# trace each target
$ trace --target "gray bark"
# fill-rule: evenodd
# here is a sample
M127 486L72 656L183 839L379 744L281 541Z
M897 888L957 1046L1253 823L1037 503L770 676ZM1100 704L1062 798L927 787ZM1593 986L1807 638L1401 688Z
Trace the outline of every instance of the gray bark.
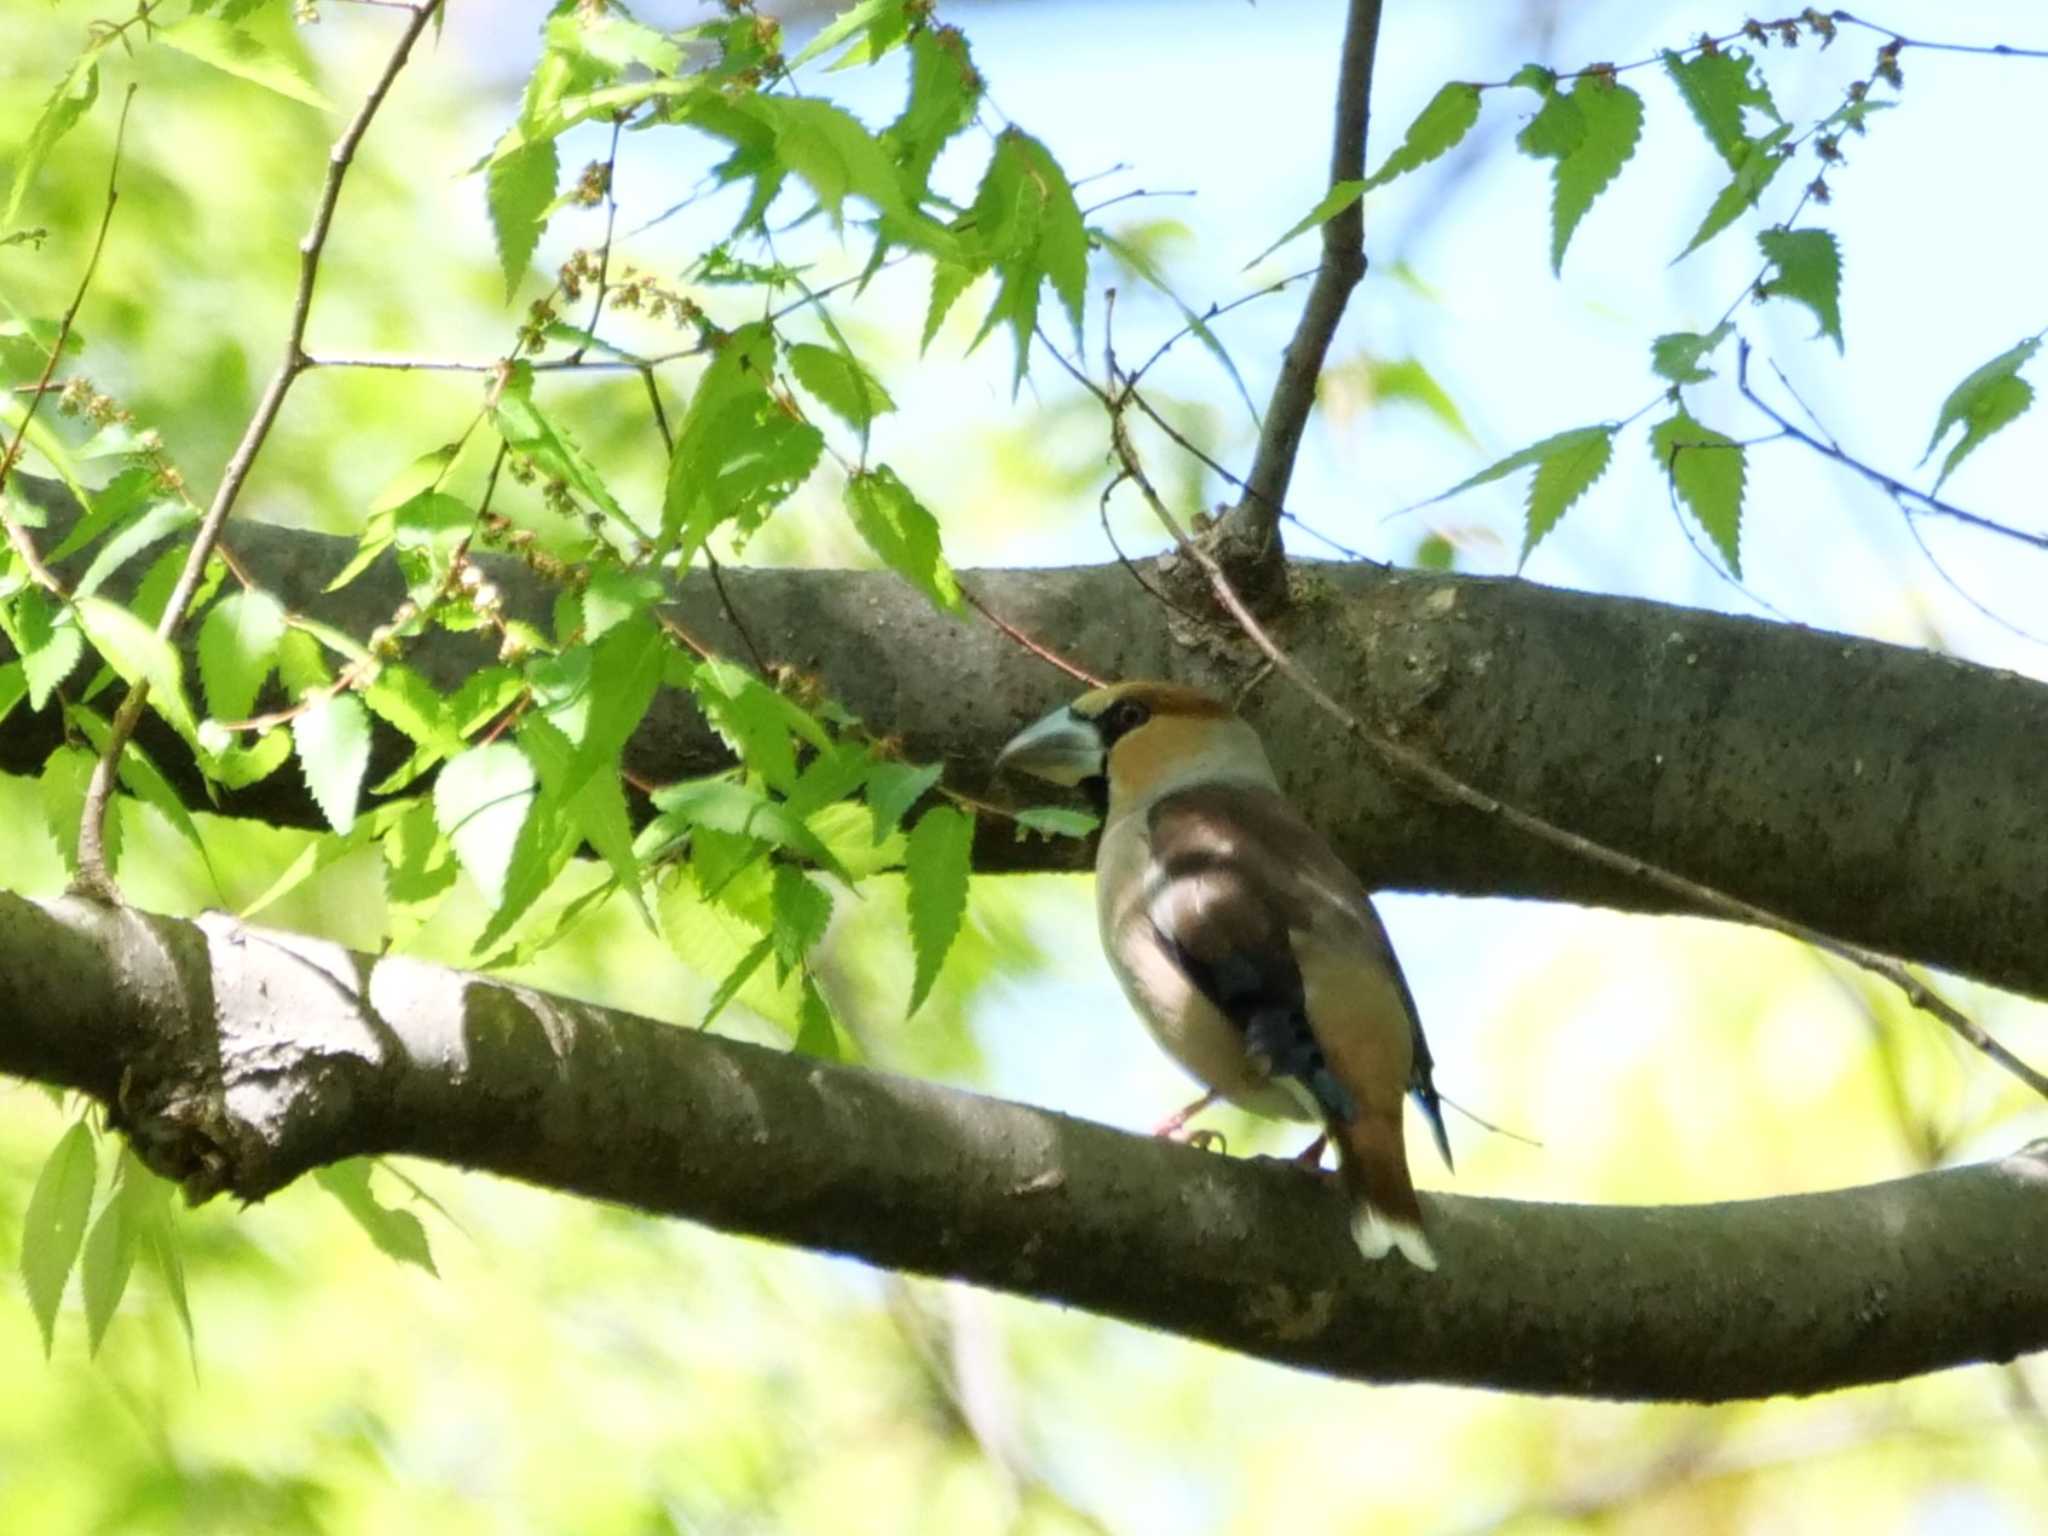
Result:
M1838 937L2035 996L2047 996L2048 822L2031 791L2048 731L2048 686L1950 658L1793 626L1491 579L1290 561L1292 600L1270 619L1276 637L1347 704L1480 789L1587 836ZM947 618L887 573L736 569L725 576L735 609L768 659L800 666L916 760L945 760L950 784L1007 798L1017 786L987 786L987 764L1013 729L1076 690L1070 681L987 625ZM1388 781L1338 728L1280 681L1268 680L1244 704L1307 815L1374 888L1523 896L1662 912L1671 900L1468 810L1445 805ZM975 593L1016 626L1106 676L1170 676L1233 691L1255 674L1256 656L1222 625L1206 630L1164 609L1118 566L966 572ZM375 570L337 595L320 590L350 552L346 541L249 524L230 535L242 558L283 601L361 635L388 616L401 595L389 570ZM683 694L663 693L628 753L635 775L658 783L724 767L726 751ZM1021 840L987 820L975 855L981 872L1086 867L1093 851L1069 841ZM297 774L287 771L222 803L222 809L286 824L319 825ZM60 736L54 709L38 719L19 711L0 734L0 771L33 772ZM679 591L676 614L711 643L745 654L709 580L693 572ZM407 659L448 684L490 658L474 639L436 634ZM553 595L519 565L496 572L517 607L542 615ZM151 742L166 769L181 769L182 749L162 735ZM205 803L190 770L180 782L192 804ZM379 767L403 754L388 738Z
M1287 1164L1226 1158L943 1087L751 1047L404 959L377 959L215 918L185 922L67 900L39 904L0 894L0 1070L95 1094L151 1163L201 1196L223 1191L256 1200L317 1163L359 1153L412 1153L710 1225L1092 1310L1286 1364L1359 1380L1448 1382L1533 1392L1697 1401L1831 1390L2048 1346L2048 1143L2000 1161L1837 1193L1694 1207L1597 1208L1430 1195L1426 1210L1443 1269L1431 1277L1392 1260L1368 1265L1351 1248L1336 1187Z

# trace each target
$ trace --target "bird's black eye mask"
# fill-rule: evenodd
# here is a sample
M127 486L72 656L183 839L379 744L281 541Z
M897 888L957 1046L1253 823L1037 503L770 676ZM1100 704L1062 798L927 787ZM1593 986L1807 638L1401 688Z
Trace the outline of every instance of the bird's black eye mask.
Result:
M1127 697L1118 700L1101 713L1093 722L1106 754L1120 739L1148 722L1151 717L1151 710L1142 700Z

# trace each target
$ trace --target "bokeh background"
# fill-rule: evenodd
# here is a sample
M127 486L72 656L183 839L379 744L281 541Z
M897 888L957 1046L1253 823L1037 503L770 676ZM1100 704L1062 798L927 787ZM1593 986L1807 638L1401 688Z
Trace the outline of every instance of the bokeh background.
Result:
M1697 1531L2035 1532L2048 1524L2048 1382L2027 1362L1795 1403L1647 1408L1333 1383L1087 1317L645 1219L425 1164L378 1176L427 1223L439 1277L390 1261L315 1187L181 1221L198 1345L142 1275L94 1361L74 1311L47 1362L26 1304L0 1302L0 1531L852 1532ZM1416 1141L1424 1181L1465 1192L1580 1201L1698 1201L1819 1189L2002 1152L2048 1130L2048 1115L1893 997L1786 941L1706 923L1394 894L1383 901L1451 1094L1528 1142L1455 1120L1456 1180ZM1725 174L1654 68L1643 145L1550 275L1545 170L1512 151L1522 112L1500 92L1460 150L1368 200L1369 276L1340 334L1290 503L1307 527L1369 558L1511 572L1522 545L1518 481L1417 507L1498 456L1558 430L1628 415L1656 395L1649 338L1712 324L1755 274L1746 236L1672 264ZM1045 139L1106 224L1152 255L1188 303L1226 302L1313 263L1312 237L1249 263L1323 191L1340 6L1332 0L1012 0L941 8L969 37L999 113ZM1949 389L2043 322L2042 61L1910 51L1899 106L1851 142L1820 219L1844 244L1844 355L1793 305L1738 309L1739 326L1848 450L1909 476ZM138 82L113 236L84 314L85 372L158 430L197 487L214 480L278 345L306 205L336 120L156 48L109 72ZM1910 527L1889 498L1785 442L1753 447L1741 586L1701 553L1640 436L1526 565L1530 580L1728 609L1931 647L2043 677L2048 558L1932 518ZM1139 1129L1182 1102L1187 1086L1133 1025L1098 955L1085 880L1015 877L978 884L967 931L932 1002L906 1023L909 959L890 887L841 908L826 961L839 1010L875 1062ZM316 355L486 359L501 353L537 278L507 307L472 164L512 116L545 8L531 0L454 0L445 33L401 80L355 171L328 256L310 341ZM1161 545L1135 503L1097 520L1105 447L1100 413L1044 358L1014 395L1006 336L966 351L981 309L971 293L920 359L925 274L910 263L835 312L900 404L875 445L938 514L955 564L1092 562ZM1380 47L1372 163L1442 82L1641 58L1744 19L1712 4L1391 1ZM482 386L469 376L323 368L301 384L252 484L244 515L345 533L398 468L461 428ZM680 952L606 912L531 967L534 982L688 1024L750 937L695 921ZM670 134L627 138L617 178L624 257L668 282L738 211L704 180L717 155ZM142 904L171 912L247 902L300 852L308 835L208 820L211 873L150 811L124 807L125 881ZM113 88L38 185L43 248L0 248L0 295L30 315L60 310L99 214L117 94ZM337 863L266 911L271 923L463 960L482 909L461 896L422 928L387 913L375 852ZM104 4L12 2L0 18L0 156L9 155ZM653 496L663 467L633 380L551 380L549 396L628 501ZM1971 509L2039 530L2048 418L2036 413L1975 454L1946 492ZM339 103L359 96L397 21L330 0L317 27L258 18ZM1155 374L1158 398L1211 453L1242 468L1255 432L1230 377L1187 342ZM38 1088L0 1083L0 1260L11 1272L28 1188L68 1113ZM1831 50L1770 51L1769 81L1788 118L1819 116L1868 65L1875 36L1846 34ZM761 562L864 563L824 480L738 554ZM44 895L63 880L33 782L0 780L0 867L10 888ZM2039 6L1986 0L1874 18L1948 41L2048 46ZM1217 322L1253 399L1264 399L1299 287ZM1121 357L1147 354L1180 318L1105 259ZM2048 1014L1960 983L1951 993L2023 1052L2048 1053ZM872 125L894 114L904 85L898 64L814 78ZM829 280L863 253L807 226L781 249ZM1147 450L1177 495L1216 504L1228 490L1156 441ZM1722 380L1693 409L1739 439L1769 431ZM569 211L548 234L539 270L600 237L601 215ZM937 179L970 190L987 141L965 136ZM1287 1150L1266 1128L1222 1115L1232 1150ZM719 1027L784 1040L769 998ZM684 26L709 7L647 3L643 20ZM564 143L565 168L605 153L600 128ZM1775 218L1797 194L1791 172L1764 206ZM1091 294L1089 356L1109 341ZM1333 552L1290 527L1296 553Z

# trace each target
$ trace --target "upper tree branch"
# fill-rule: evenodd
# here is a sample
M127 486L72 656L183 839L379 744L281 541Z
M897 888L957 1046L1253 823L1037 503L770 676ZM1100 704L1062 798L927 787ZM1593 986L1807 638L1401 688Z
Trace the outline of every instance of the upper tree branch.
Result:
M1823 1195L1693 1207L1605 1208L1430 1196L1440 1274L1360 1261L1346 1234L1340 1191L1290 1164L1234 1160L955 1090L747 1046L400 958L381 960L208 917L194 924L69 899L43 904L0 895L0 1069L101 1097L147 1159L197 1192L260 1198L317 1163L363 1153L413 1153L751 1234L1086 1308L1276 1361L1370 1381L1434 1380L1534 1392L1705 1400L1833 1389L2042 1348L2048 1339L2048 1153Z
M1322 226L1322 260L1293 336L1284 353L1238 513L1241 528L1254 550L1277 550L1279 520L1327 352L1351 293L1366 271L1362 198ZM1350 0L1340 60L1329 182L1363 180L1373 67L1381 16L1381 0Z
M1270 625L1274 638L1363 719L1501 800L1844 940L2048 996L2048 824L2034 795L2039 741L2048 740L2048 689L2026 679L1922 652L1792 626L1508 581L1291 562L1297 601ZM803 669L918 761L945 761L954 787L981 794L989 762L1014 729L1078 687L998 631L947 617L888 573L726 568L724 582L765 656ZM1371 887L1539 897L1644 910L1673 910L1672 898L1395 782L1322 711L1290 689L1267 685L1245 701L1291 793ZM1193 633L1114 566L966 573L983 603L1100 676L1176 676L1234 695L1262 662L1256 652ZM238 555L280 602L357 634L368 633L404 596L396 571L378 567L338 594L321 590L354 549L348 541L250 523L238 535ZM662 783L723 768L730 755L683 695L665 690L627 752L634 779ZM990 817L975 855L979 871L1086 867L1089 850L1070 840L1021 842ZM228 811L301 826L324 826L296 773L284 772L221 800ZM0 771L34 774L63 735L60 714L18 709L0 733ZM691 633L737 656L742 646L707 575L685 580L674 611ZM408 658L447 688L490 659L478 637L431 635ZM554 595L518 563L485 562L516 616L544 616ZM165 734L150 745L194 806L206 801L183 747ZM373 774L398 765L408 748L394 735L382 741ZM49 537L62 538L71 511L53 506ZM24 478L22 488L48 503L48 483Z

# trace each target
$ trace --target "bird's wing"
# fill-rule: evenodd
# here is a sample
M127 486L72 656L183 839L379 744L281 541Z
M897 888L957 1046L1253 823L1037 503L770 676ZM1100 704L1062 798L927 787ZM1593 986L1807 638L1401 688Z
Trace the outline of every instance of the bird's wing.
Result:
M1414 1092L1447 1165L1451 1157L1419 1015L1388 937L1361 883L1283 796L1259 787L1209 784L1167 794L1149 810L1148 833L1155 890L1149 894L1152 917L1196 986L1270 1058L1275 1074L1300 1078L1326 1116L1357 1094L1346 1082L1396 1083ZM1340 1047L1355 1056L1370 1041L1370 1059L1360 1057L1330 1085L1316 1079ZM1319 978L1329 1003L1323 1010L1308 1005L1309 981ZM1345 1041L1317 1037L1341 1029Z

